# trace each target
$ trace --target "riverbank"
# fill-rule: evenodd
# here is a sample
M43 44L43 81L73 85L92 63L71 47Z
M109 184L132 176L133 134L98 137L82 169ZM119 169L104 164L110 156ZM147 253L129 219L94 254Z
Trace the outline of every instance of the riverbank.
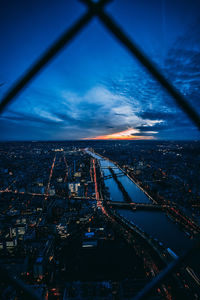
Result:
M155 204L158 204L156 200L151 197L146 190L142 189L144 188L142 187L138 184L139 183L135 181L123 168L114 161L94 151L94 149L89 150L96 155L101 157L103 159L107 161L108 161L113 164L121 171L136 185L150 200L151 201Z

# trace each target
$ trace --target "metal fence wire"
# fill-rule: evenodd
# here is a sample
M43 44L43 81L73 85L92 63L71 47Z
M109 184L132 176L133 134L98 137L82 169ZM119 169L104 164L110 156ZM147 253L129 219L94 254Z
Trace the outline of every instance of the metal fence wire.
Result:
M2 99L0 105L0 114L5 110L8 105L31 81L41 70L45 68L50 61L66 46L77 36L94 17L97 17L99 20L105 27L127 50L134 57L135 57L172 97L177 105L192 121L199 130L200 128L200 116L189 103L185 98L159 70L157 66L151 61L128 35L123 30L111 16L104 10L104 6L113 0L99 0L98 2L94 2L91 0L79 0L87 6L87 12L80 17L77 21L58 38L25 73L22 77L18 79ZM163 270L163 271L141 290L134 300L146 299L150 293L181 265L187 263L188 258L190 258L193 253L200 249L200 244L198 240L191 249L187 251L184 255L177 259ZM24 294L31 299L40 299L33 290L28 287L23 283L9 274L1 268L0 271L0 277L2 278L15 287L18 291L22 290ZM5 278L2 276L4 271Z

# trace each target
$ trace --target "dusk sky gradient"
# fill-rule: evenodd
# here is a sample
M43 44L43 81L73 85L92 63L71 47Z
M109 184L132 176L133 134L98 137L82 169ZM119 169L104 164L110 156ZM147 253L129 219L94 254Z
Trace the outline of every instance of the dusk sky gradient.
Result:
M0 140L66 140L89 139L156 139L168 140L199 139L199 132L185 114L175 105L173 100L148 73L103 26L99 21L95 18L26 88L7 108L0 118ZM166 76L188 100L198 112L200 107L200 0L114 0L105 8L125 31L139 46L159 67ZM54 41L86 11L86 7L80 1L72 0L63 0L57 1L49 0L35 1L15 0L0 0L0 94L1 98L12 85L45 50Z

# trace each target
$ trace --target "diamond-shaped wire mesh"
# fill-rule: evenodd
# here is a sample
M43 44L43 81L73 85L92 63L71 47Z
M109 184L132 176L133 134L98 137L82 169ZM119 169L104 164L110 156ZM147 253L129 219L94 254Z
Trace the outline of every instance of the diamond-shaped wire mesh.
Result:
M76 37L79 33L94 17L98 17L101 22L130 53L134 57L136 57L139 61L172 97L176 103L186 114L200 130L200 117L198 114L179 92L165 77L151 61L124 32L122 28L117 24L109 14L104 11L104 6L112 0L101 0L97 2L93 2L90 0L79 0L88 6L87 12L71 26L71 28L65 31L63 35L59 37L45 53L38 59L34 65L30 67L27 71L12 87L3 98L0 104L0 114L4 111L9 103L27 86L33 78L39 74L40 70L46 67L49 62L66 46L70 43L72 39ZM182 263L186 263L187 260L200 246L198 242L184 255L176 260L165 269L140 292L134 299L145 299L155 288L155 287L163 282L165 278L175 271ZM13 285L18 291L23 290L24 294L31 299L40 299L35 293L19 280L13 277L4 270L2 268L0 278L4 274L3 279Z

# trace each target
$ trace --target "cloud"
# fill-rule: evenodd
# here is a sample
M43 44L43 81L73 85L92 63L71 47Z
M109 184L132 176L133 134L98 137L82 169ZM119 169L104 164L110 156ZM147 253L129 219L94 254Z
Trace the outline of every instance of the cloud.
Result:
M199 39L200 33L200 18L188 27L188 28L184 35L177 38L171 48L168 52L165 61L165 70L164 70L168 77L175 85L192 105L198 110L200 109L199 95L200 93L200 87L199 83L200 79L200 43Z
M16 137L16 131L18 138L32 138L41 137L41 139L77 139L102 137L115 135L128 130L133 130L135 131L130 138L157 138L159 139L194 138L198 137L198 133L191 122L168 95L152 77L138 65L131 65L118 74L114 74L110 77L85 92L76 90L70 90L64 87L59 88L52 87L46 90L42 88L30 88L9 111L1 116L0 121L4 129L1 133L0 138L6 136L5 132L9 132L11 136ZM178 38L167 53L164 65L162 67L163 72L194 106L198 110L200 106L199 98L200 90L199 79L200 81L200 44L199 40L200 30L200 20L199 23L189 29L183 36Z
M51 138L55 139L59 137L59 139L75 138L90 138L96 136L115 133L139 126L148 126L162 122L159 120L144 119L137 115L136 110L130 102L129 98L123 95L120 95L111 91L106 87L101 85L93 88L83 95L73 92L65 90L61 91L60 96L56 95L52 106L48 98L48 94L41 95L46 100L41 102L40 106L30 108L30 101L29 101L20 106L24 109L21 111L12 109L2 116L3 119L16 124L20 124L22 122L29 127L40 126L42 135L49 133L52 129L52 134Z

